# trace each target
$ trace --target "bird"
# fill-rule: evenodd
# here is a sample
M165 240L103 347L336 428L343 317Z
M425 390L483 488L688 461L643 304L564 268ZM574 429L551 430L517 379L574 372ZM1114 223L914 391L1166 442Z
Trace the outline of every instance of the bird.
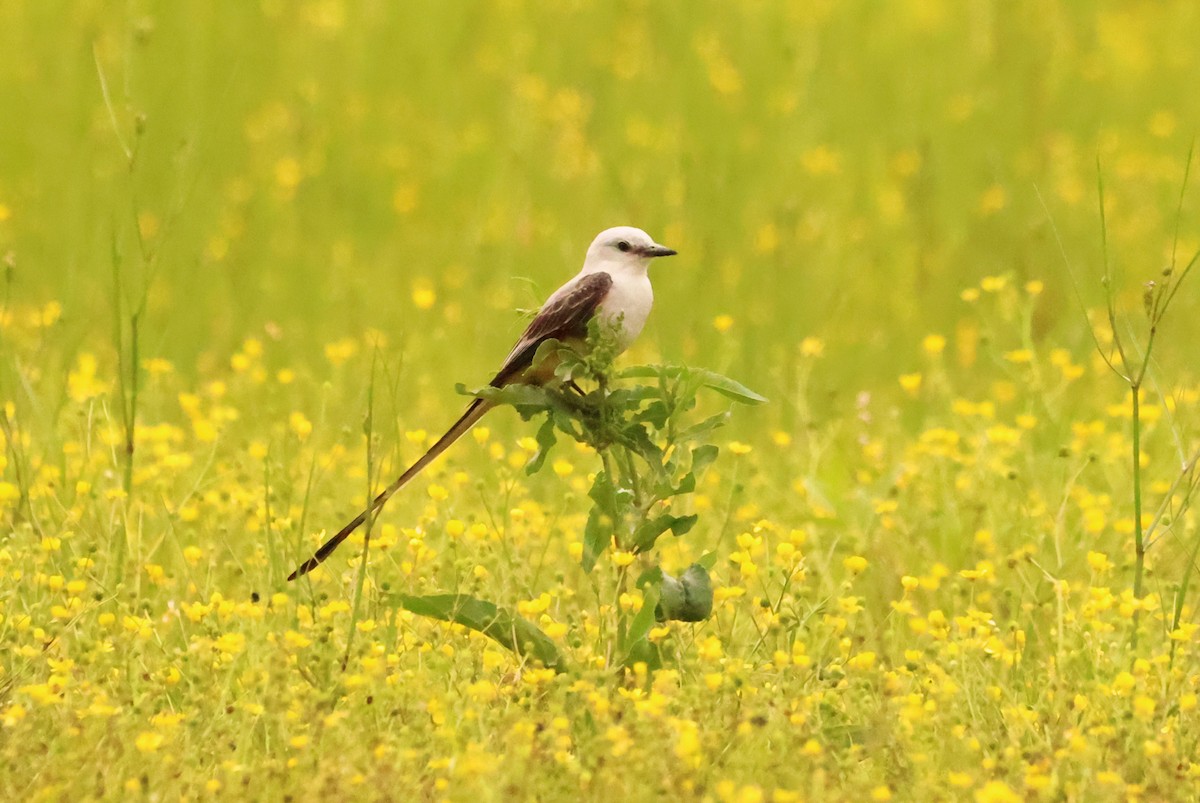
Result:
M509 353L489 384L496 389L515 384L543 385L554 378L553 360L543 360L535 365L534 359L540 346L551 338L582 352L586 347L589 322L598 315L601 323L610 327L618 354L628 348L641 333L654 301L648 271L652 260L676 255L678 251L658 243L645 231L628 225L603 230L590 244L580 271L548 297ZM421 456L371 502L370 506L330 538L308 559L288 576L288 582L304 575L322 563L343 541L396 493L468 431L496 402L476 397L455 423Z

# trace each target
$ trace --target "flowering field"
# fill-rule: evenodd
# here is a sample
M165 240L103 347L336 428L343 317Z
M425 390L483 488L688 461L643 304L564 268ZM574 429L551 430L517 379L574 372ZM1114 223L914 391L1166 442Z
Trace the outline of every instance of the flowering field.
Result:
M1191 2L754 2L394 4L329 1L225 3L0 3L0 799L857 800L1162 800L1200 797L1196 467L1200 435L1200 281L1187 275L1200 242L1200 194L1190 150L1200 117L1200 8ZM523 469L540 449L536 426L501 408L391 502L374 524L364 564L361 532L314 573L288 584L286 575L440 434L466 404L454 386L483 384L541 300L575 271L595 232L628 222L681 253L653 270L657 301L644 335L618 365L673 363L719 370L770 398L707 436L720 454L670 509L699 517L690 533L662 536L654 560L672 574L709 555L715 606L706 622L653 622L645 636L662 662L625 661L613 648L647 599L627 578L650 558L613 547L586 573L580 563L601 455L561 441L537 475ZM442 591L489 599L541 630L564 660L553 668L464 626L417 616L398 600ZM697 421L728 406L710 393L691 414Z

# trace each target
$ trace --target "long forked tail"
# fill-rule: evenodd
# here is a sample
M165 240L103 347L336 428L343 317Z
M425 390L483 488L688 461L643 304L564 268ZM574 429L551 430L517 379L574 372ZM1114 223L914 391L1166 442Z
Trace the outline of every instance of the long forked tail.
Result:
M468 407L464 413L435 444L374 499L369 508L358 515L318 549L315 554L289 575L287 579L291 581L307 573L323 562L347 537L366 521L367 517L382 507L392 495L406 484L464 434L494 405L482 399L476 399Z

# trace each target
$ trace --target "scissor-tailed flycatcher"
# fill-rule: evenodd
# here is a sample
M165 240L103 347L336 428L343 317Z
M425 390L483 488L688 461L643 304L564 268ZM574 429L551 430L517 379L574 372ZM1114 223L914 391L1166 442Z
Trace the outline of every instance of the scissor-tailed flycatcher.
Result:
M625 350L640 333L652 306L653 294L648 275L649 262L654 258L675 255L676 251L658 244L642 230L631 227L616 227L601 232L591 244L580 272L551 295L517 342L490 384L496 388L512 384L540 384L553 378L553 365L532 365L540 344L552 338L578 348L586 344L588 322L597 314L613 328L619 350ZM373 500L369 509L358 515L322 546L288 577L289 581L307 573L322 562L376 510L475 424L496 403L477 398L469 404L465 412L431 448Z

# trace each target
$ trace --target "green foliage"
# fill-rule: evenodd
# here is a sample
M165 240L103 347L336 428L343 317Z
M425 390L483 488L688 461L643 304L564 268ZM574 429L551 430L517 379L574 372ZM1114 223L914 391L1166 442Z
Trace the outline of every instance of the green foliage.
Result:
M612 362L619 352L615 336L595 318L589 325L587 348L580 351L551 340L539 347L534 364L554 359L556 382L548 386L517 385L481 388L468 395L515 408L525 421L544 417L537 431L537 451L525 467L528 475L541 471L560 434L598 451L604 467L597 471L588 494L592 504L584 529L581 565L589 573L608 547L647 556L665 533L682 538L699 522L698 514L668 512L696 489L698 477L715 461L720 448L705 439L728 420L728 410L694 423L691 418L700 390L710 389L738 404L762 404L766 398L714 371L670 365L633 367L615 375L622 383L611 385ZM712 611L713 593L706 566L697 562L678 580L658 570L637 584L652 596L630 623L622 615L616 626L618 654L624 655L622 666L644 661L657 666L661 658L643 641L656 615L660 620L703 621ZM459 622L475 629L487 621L470 615ZM625 572L618 579L618 593L625 587ZM654 380L640 385L627 382L631 379Z
M530 622L492 603L461 594L441 594L424 596L398 595L394 598L400 607L425 617L459 624L484 634L517 655L534 659L546 667L561 671L565 669L566 663L552 640Z

